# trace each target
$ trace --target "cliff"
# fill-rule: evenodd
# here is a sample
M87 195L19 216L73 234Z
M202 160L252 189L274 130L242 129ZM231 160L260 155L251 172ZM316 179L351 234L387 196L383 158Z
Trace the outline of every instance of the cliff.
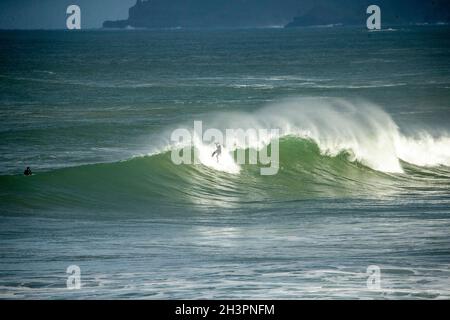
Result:
M364 25L367 18L366 11L367 6L372 4L373 0L342 0L338 1L328 0L145 0L137 0L136 4L129 9L129 16L127 20L111 21L104 21L103 28L125 28L129 26L136 28L173 28L177 27L190 28L219 27L255 27L278 26L295 27L304 26L338 24L349 25ZM450 22L450 2L443 0L424 1L420 0L378 0L376 4L381 7L383 24L400 24L446 22Z
M280 5L278 0L151 0L145 1L141 0L137 0L136 4L129 10L129 17L127 20L111 21L105 21L102 27L109 28L123 28L129 26L137 28L161 28L184 27L202 28L203 27L254 27L276 25L284 26L292 17L292 10L298 6L298 0L285 0L285 5Z

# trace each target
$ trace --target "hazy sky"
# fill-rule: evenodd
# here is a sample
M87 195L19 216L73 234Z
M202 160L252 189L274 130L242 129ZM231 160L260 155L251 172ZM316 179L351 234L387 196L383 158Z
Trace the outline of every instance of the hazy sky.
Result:
M81 9L82 23L82 28L94 28L101 27L103 21L107 20L126 19L128 16L128 9L137 2L135 0L0 0L0 29L52 29L56 28L61 29L66 27L66 10L69 5L74 4L79 5Z

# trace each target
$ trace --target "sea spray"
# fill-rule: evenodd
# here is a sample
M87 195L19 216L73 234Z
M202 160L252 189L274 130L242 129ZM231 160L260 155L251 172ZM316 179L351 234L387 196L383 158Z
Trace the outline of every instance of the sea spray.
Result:
M261 135L253 139L247 135L242 139L236 139L232 145L228 146L229 150L252 148L259 150L264 146L268 146L273 139L288 136L295 136L306 139L310 139L316 143L323 155L335 156L343 152L348 153L351 161L357 161L375 170L390 173L404 173L400 160L413 164L430 166L445 165L450 164L450 139L445 133L440 137L434 138L429 134L423 133L417 139L403 135L390 115L379 106L373 103L360 99L349 100L334 98L290 98L264 107L254 112L238 112L214 113L205 117L203 124L209 128L216 128L223 132L227 130L245 128L256 130L271 128L278 128L278 135ZM173 144L171 148L179 148L180 145ZM205 147L196 140L200 149ZM183 146L192 146L191 142Z

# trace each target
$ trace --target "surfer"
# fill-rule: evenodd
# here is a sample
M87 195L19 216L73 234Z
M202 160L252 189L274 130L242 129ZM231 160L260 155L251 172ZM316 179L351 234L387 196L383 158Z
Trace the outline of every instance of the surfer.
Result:
M32 171L31 171L30 167L27 167L24 172L24 175L27 176L31 176L32 175Z
M214 157L216 154L217 162L219 161L219 157L221 153L221 145L218 143L216 143L216 150L212 153L212 157Z

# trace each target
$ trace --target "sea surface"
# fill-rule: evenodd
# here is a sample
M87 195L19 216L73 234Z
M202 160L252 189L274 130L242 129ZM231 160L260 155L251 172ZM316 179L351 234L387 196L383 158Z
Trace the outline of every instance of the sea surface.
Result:
M402 26L371 32L358 27L185 30L59 31L0 31L0 299L230 299L450 299L450 26ZM171 158L182 146L173 142L170 135L179 127L193 133L194 121L202 121L203 129L278 129L278 133L260 141L252 138L225 146L218 163L210 157L214 144L197 140L182 147L198 156L198 163L176 165ZM239 152L260 151L263 146L273 147L279 144L276 175L260 175L263 164L237 163L233 157ZM74 265L80 268L81 289L69 289L67 268ZM22 175L28 165L34 173L31 177ZM370 270L380 270L375 283Z

